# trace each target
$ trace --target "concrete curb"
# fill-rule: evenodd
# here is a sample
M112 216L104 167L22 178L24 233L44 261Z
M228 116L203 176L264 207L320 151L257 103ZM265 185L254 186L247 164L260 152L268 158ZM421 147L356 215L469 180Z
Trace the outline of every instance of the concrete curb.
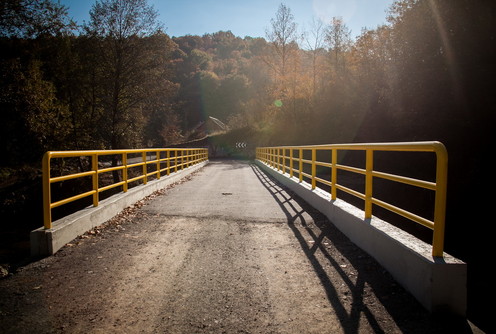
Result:
M374 258L408 291L430 312L448 312L465 317L467 301L467 264L446 253L443 258L435 258L431 256L432 246L393 226L375 217L365 220L363 211L339 199L331 202L329 194L319 189L311 190L311 185L305 182L300 183L298 179L276 170L256 160L257 165L265 172L293 191L316 209L327 216L330 221L354 243Z
M31 231L30 235L31 255L34 257L40 257L52 255L69 242L78 236L83 234L93 228L102 224L116 215L124 209L156 191L162 189L168 185L173 183L200 169L208 163L207 161L176 172L167 176L163 176L159 179L150 181L145 185L140 185L129 190L125 193L119 193L106 199L101 201L97 207L91 206L53 222L53 227L50 229L41 228Z

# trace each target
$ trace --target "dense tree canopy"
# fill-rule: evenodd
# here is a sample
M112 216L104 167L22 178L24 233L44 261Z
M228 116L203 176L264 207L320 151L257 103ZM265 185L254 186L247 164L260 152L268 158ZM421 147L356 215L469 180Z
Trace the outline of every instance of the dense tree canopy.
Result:
M76 26L68 17L66 8L58 3L51 0L3 0L0 4L0 36L5 37L35 38L42 35L59 35L68 33Z
M229 31L196 36L169 37L162 30L155 11L145 0L97 0L90 13L90 20L77 33L64 7L53 1L8 0L2 3L0 18L2 89L0 101L4 115L2 138L7 144L2 148L12 163L23 163L17 158L27 146L33 152L42 152L47 149L158 146L188 140L188 132L209 116L218 118L234 127L249 126L264 133L269 142L278 144L365 141L437 139L457 142L461 131L489 139L494 113L490 97L495 87L490 84L494 67L494 10L490 1L398 0L390 7L388 24L364 31L353 41L344 20L337 17L328 22L315 21L309 32L299 32L290 8L282 4L269 24L266 38L236 37ZM25 129L21 137L14 129Z

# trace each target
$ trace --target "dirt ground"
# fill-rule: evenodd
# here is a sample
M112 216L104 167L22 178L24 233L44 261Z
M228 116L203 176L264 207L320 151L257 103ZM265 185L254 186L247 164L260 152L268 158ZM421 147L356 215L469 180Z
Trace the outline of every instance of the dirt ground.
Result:
M423 333L479 333L463 319L430 315L371 258L351 243L321 214L248 164L232 167L228 171L240 185L215 179L216 169L227 167L210 164L187 179L158 192L127 209L107 223L74 240L53 256L31 263L0 281L0 332L5 333ZM282 212L272 215L264 212L251 218L235 207L235 214L223 215L222 206L233 207L228 203L250 202L249 196L238 190L254 183L264 191L263 201L274 200ZM212 202L198 203L195 207L179 206L181 197L199 198L215 190L217 198L208 199L219 203L215 210L208 210Z

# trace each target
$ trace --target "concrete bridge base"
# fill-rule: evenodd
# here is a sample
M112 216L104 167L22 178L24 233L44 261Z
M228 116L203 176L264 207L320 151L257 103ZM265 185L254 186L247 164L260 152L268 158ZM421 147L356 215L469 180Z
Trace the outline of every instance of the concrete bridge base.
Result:
M125 193L120 193L101 201L97 207L91 206L53 222L53 227L50 229L41 228L31 231L30 237L31 255L34 257L42 257L54 254L67 243L95 227L102 224L116 215L125 208L130 206L152 193L165 187L170 184L174 183L204 166L208 162L204 162L171 174L168 176L163 176L159 179L150 181L145 185L140 185L129 190Z
M355 244L373 257L408 291L430 312L449 312L465 317L467 301L467 264L445 253L443 258L436 258L431 255L432 246L395 227L390 224L375 217L365 220L363 211L339 199L331 201L329 194L319 189L312 190L311 185L305 182L300 183L298 179L278 171L258 161L257 165L264 171L286 186L322 213Z

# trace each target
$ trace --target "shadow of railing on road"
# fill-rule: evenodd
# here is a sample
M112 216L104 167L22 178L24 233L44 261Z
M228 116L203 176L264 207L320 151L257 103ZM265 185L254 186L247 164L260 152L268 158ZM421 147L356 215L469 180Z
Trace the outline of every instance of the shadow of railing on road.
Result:
M361 332L360 324L364 317L375 333L387 333L399 331L403 333L445 333L449 332L466 333L473 333L464 319L454 318L448 315L440 316L431 316L409 293L396 283L392 277L371 257L356 246L329 221L327 217L311 206L291 191L266 174L256 164L251 164L251 168L261 183L271 194L277 202L287 217L287 222L312 266L326 293L328 301L334 310L341 323L344 333L350 334ZM384 320L384 315L392 319L398 328L391 328ZM349 290L352 302L348 300L350 296L342 293ZM381 305L369 305L369 303L379 301ZM330 275L332 269L336 274ZM371 294L376 295L371 299Z

